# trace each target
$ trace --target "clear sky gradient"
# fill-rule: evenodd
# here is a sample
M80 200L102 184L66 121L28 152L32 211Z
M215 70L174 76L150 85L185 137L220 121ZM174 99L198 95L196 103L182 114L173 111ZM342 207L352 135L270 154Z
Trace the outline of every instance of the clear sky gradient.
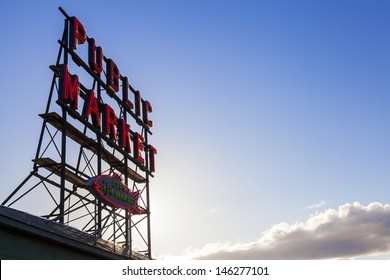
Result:
M64 18L57 8L61 5L68 14L79 18L86 28L89 36L95 38L106 54L114 59L133 85L152 103L154 127L151 142L158 149L156 177L151 181L153 253L157 257L280 258L294 258L294 256L263 254L257 249L278 244L278 232L284 236L301 231L306 234L294 235L294 244L300 244L295 238L301 236L302 248L314 248L315 241L305 247L303 240L317 240L318 227L328 236L326 248L338 247L333 255L312 254L295 256L297 258L367 257L380 252L380 258L388 258L390 237L390 159L390 1L235 1L205 0L167 1L0 1L0 37L1 120L0 171L2 179L0 198L4 199L30 172L38 141L41 124L38 114L44 112L52 75L48 66L55 63ZM353 237L348 230L355 232L366 227L367 223L387 247L362 249L362 236ZM351 237L350 253L340 250L332 234L341 228L334 225L345 225L342 235ZM319 246L317 252L325 249Z

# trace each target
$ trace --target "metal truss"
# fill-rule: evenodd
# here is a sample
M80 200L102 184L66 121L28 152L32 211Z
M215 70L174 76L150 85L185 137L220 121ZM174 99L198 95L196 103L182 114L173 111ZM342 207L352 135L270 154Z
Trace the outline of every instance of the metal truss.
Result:
M150 213L149 196L149 180L151 173L142 170L119 151L108 143L85 122L79 119L59 100L54 96L59 90L59 74L58 70L61 64L73 64L79 68L81 62L75 63L77 57L72 54L68 47L69 16L60 8L66 18L62 39L58 41L60 46L56 62L50 69L54 72L51 84L45 112L40 115L43 119L41 131L31 173L25 178L3 202L3 206L14 207L26 205L23 201L29 200L28 206L33 199L36 203L35 208L39 215L49 220L74 227L93 236L96 242L103 240L115 250L122 248L118 254L125 254L130 259L134 258L134 254L141 254L146 258L152 258L151 247ZM100 202L85 188L85 182L90 178L102 174L116 174L121 176L131 191L139 191L141 195L139 201L139 205L142 210L141 214L130 213L123 209L115 208ZM97 80L93 79L90 89L96 90L99 101L101 101L104 89ZM129 113L119 104L120 117L126 119ZM147 145L149 131L143 127L141 133ZM81 85L80 93L81 97L86 94L86 88Z

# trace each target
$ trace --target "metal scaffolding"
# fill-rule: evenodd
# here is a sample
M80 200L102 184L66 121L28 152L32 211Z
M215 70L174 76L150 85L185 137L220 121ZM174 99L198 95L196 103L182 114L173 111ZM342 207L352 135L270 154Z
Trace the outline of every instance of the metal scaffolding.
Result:
M59 51L55 65L50 66L53 75L45 112L39 116L43 119L40 135L31 173L27 176L3 202L2 206L15 207L28 197L35 197L42 213L40 215L52 221L77 228L95 237L96 242L100 240L106 240L125 249L128 258L132 258L133 254L142 254L147 258L152 259L151 244L149 181L153 175L150 168L148 136L152 134L148 125L135 113L129 107L122 99L109 93L109 89L103 80L108 74L104 71L100 74L95 73L70 46L69 38L70 18L62 8L60 10L65 17L63 36L59 42ZM121 147L69 105L59 98L55 100L54 92L59 93L59 81L61 65L67 65L75 71L82 71L92 85L86 87L80 83L79 97L84 103L87 99L88 90L92 89L96 94L99 104L106 102L112 102L119 113L119 117L127 122L134 122L134 126L139 128L142 137L145 156L145 164L140 164ZM124 209L116 208L110 205L103 203L86 189L86 181L91 178L102 174L115 174L122 177L124 183L131 191L140 193L139 203L140 213L130 213ZM36 196L43 197L38 202ZM133 88L129 85L131 91L136 92Z

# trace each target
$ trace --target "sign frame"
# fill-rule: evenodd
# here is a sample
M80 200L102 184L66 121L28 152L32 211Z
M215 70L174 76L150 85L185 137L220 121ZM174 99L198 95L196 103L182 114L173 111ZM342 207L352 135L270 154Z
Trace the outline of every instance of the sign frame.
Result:
M44 213L39 215L47 219L78 228L93 235L96 240L103 240L122 245L128 259L140 258L152 259L150 208L150 178L154 176L156 165L155 161L157 149L148 142L152 135L151 128L154 124L151 118L153 110L151 102L143 99L140 92L131 85L128 78L120 73L119 68L113 59L105 56L102 47L97 46L95 39L87 36L86 27L75 17L71 17L59 6L60 11L65 17L62 38L58 40L59 48L56 64L50 66L53 75L45 112L40 115L43 120L32 171L3 202L3 206L23 208L29 203L22 203L26 199L35 199ZM87 185L101 178L109 177L118 180L123 191L133 194L139 203L133 207L107 202L96 189L89 191ZM34 192L47 192L49 200L39 201L40 197L34 196ZM77 52L82 48L87 48L88 57L83 59ZM91 86L85 86L89 81Z

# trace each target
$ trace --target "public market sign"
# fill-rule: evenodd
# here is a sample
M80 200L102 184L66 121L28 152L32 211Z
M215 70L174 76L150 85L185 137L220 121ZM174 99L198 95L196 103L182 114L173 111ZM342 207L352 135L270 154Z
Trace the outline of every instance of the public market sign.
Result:
M89 179L86 183L86 188L97 197L100 202L110 205L115 208L121 208L126 210L130 213L136 212L137 214L141 214L141 209L138 205L138 200L140 196L140 191L131 192L129 188L124 184L120 176L101 175Z
M157 151L145 138L153 125L150 115L153 110L150 102L142 99L141 93L130 85L127 77L122 75L117 65L113 59L104 56L102 47L98 46L93 38L88 38L86 30L82 23L75 17L69 17L69 30L66 34L70 40L63 40L59 42L71 56L74 62L81 67L98 83L100 89L97 93L92 89L88 89L81 84L78 76L72 74L66 62L56 67L59 78L59 98L57 103L71 115L94 131L107 143L128 158L142 170L150 175L155 171L155 156ZM146 131L145 136L132 130L127 119L127 114L134 118L137 125ZM88 44L87 64L76 52L82 44ZM116 102L121 112L116 112L108 103L104 103L102 97L103 93ZM80 106L80 99L84 100Z

